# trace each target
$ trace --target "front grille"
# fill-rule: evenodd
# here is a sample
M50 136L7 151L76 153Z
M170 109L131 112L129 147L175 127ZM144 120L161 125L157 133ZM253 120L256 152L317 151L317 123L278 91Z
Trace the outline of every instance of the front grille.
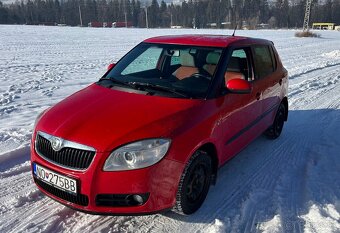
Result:
M95 155L95 151L91 151L74 148L69 147L65 147L58 151L56 151L52 148L51 143L49 140L38 134L36 140L36 150L40 156L55 164L59 165L73 169L83 170L89 167Z
M88 206L88 198L86 195L80 194L74 195L56 188L34 177L34 181L35 181L37 185L45 191L57 197L66 201L71 202L78 205L84 206Z

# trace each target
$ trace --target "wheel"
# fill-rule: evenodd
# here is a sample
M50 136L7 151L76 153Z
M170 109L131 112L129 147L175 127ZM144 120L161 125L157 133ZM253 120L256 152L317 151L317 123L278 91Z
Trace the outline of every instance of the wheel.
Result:
M180 180L180 181L176 197L176 203L173 210L180 214L188 215L193 213L198 210L204 201L206 197L209 190L211 180L212 170L212 163L211 159L206 152L202 151L197 151L192 157L185 168Z
M277 111L274 121L273 125L268 128L265 132L265 135L270 139L275 139L279 137L282 131L285 119L286 111L285 107L283 103L281 103Z

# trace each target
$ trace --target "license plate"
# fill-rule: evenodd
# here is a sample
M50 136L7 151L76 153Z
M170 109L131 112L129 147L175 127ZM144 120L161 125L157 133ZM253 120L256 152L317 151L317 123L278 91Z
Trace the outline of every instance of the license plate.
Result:
M34 163L33 164L33 172L35 176L46 183L51 185L59 189L69 192L73 194L77 194L77 181L75 180L59 174Z

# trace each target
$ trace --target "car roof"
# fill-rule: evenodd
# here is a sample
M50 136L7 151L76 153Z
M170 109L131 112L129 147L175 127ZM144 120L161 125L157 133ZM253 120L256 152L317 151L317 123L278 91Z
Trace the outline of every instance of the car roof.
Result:
M189 35L173 35L153 37L148 39L144 40L144 42L149 43L165 44L188 45L197 46L218 47L225 47L236 44L239 45L267 44L272 44L272 42L268 40L253 38L239 36L217 35L197 34Z

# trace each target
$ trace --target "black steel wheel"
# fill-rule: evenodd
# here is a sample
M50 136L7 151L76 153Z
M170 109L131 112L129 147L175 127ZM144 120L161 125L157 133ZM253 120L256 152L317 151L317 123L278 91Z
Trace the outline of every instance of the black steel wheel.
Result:
M270 139L274 139L278 138L281 134L284 124L286 114L286 110L284 105L285 104L281 103L277 111L274 121L273 125L268 128L265 132L265 135Z
M181 177L177 193L176 200L176 204L174 208L175 212L186 215L192 214L200 208L206 197L209 190L211 180L212 170L212 163L211 159L206 152L202 151L197 151L192 157L189 161Z

